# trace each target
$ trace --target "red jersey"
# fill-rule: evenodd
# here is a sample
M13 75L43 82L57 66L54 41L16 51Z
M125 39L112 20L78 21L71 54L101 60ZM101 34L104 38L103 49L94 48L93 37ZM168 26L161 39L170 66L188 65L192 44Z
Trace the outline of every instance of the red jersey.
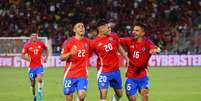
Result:
M120 41L121 44L127 48L128 53L128 57L130 60L128 68L126 73L126 77L131 78L138 78L146 76L148 72L148 61L151 56L150 52L149 54L150 49L154 48L157 46L155 45L151 42L152 41L146 38L143 38L142 41L138 42L135 41L131 38L121 38Z
M103 72L111 72L116 70L119 69L118 56L118 51L119 39L117 35L115 34L110 34L104 37L100 37L98 36L93 40L92 47L92 48L98 57L97 64L97 69L100 73Z
M61 54L70 52L73 46L76 46L77 48L76 53L70 56L70 58L66 61L66 65L64 69L64 78L72 78L87 77L88 73L88 63L90 52L89 48L90 42L91 41L87 38L84 38L80 40L78 40L74 37L73 37L69 39L64 42Z
M29 67L31 68L35 68L40 66L42 65L41 60L42 62L42 53L44 49L47 49L47 47L42 41L38 41L35 43L32 42L32 41L28 41L30 42L27 42L24 46L21 54L24 55L25 55L27 52L31 60L30 61Z

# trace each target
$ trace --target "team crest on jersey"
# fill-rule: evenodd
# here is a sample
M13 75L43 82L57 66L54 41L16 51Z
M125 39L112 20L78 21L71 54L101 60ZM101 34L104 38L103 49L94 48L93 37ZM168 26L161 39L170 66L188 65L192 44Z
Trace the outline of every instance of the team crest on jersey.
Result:
M113 38L111 37L109 37L109 41L112 42L113 40Z
M84 48L88 48L88 44L85 43L84 46Z
M142 49L142 52L145 52L146 50L146 48L144 46Z

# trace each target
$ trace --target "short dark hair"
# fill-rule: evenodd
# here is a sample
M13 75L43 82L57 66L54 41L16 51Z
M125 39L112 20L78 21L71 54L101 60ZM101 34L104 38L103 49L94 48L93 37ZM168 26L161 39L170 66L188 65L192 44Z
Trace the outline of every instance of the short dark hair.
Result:
M98 27L109 23L108 22L106 19L99 19L97 22L96 26Z
M35 34L38 35L38 33L36 32L31 32L30 36L31 35Z
M73 29L74 27L77 23L84 23L84 21L80 18L75 18L73 19L72 20L72 25Z
M143 29L146 33L147 29L147 25L144 23L139 22L135 23L133 27L135 26L139 26L139 27L143 28Z

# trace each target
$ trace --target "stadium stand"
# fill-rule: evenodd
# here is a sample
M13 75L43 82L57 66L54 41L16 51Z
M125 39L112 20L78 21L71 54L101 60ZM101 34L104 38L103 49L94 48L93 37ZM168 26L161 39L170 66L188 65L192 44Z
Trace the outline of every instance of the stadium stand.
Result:
M201 0L133 0L67 0L0 0L0 37L4 37L29 36L30 32L37 31L41 36L45 36L49 38L52 42L53 51L55 54L59 53L62 42L67 38L72 35L71 28L72 27L71 22L77 18L83 18L86 25L87 34L85 35L91 38L95 32L94 29L97 19L104 18L111 22L114 31L118 33L120 37L125 37L131 34L131 25L137 21L141 21L147 24L148 28L147 36L148 36L158 45L163 49L163 54L200 54L201 52L201 10Z

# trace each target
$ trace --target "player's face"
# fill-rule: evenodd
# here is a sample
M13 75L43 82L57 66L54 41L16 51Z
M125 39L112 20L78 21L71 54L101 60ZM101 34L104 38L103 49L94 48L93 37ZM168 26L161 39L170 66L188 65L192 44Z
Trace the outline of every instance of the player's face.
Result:
M108 30L109 32L107 33L111 33L112 31L111 25L108 24Z
M75 25L73 30L77 35L84 36L85 32L85 28L83 23L79 22L81 23L78 23Z
M98 27L99 32L101 32L101 34L108 35L109 34L111 30L109 26L107 25L109 24L104 24L106 25L102 25Z
M134 38L134 39L138 39L142 37L142 35L143 37L145 33L143 28L139 26L134 26L132 34L133 32L134 36L133 34Z
M31 35L31 39L34 43L35 42L38 40L38 34L36 33L32 33Z

